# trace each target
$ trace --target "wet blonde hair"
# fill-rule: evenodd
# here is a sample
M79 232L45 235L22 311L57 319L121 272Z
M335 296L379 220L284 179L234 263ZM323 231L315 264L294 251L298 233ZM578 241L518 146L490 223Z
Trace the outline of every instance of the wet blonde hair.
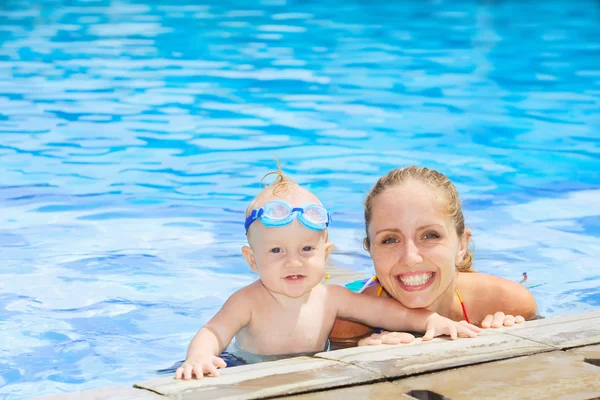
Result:
M437 171L422 167L408 166L407 167L395 169L379 179L368 194L364 202L364 215L366 231L365 243L370 248L370 242L368 230L372 215L372 202L377 196L389 188L400 185L408 181L413 181L420 182L436 190L441 208L454 222L457 234L459 238L463 238L463 235L471 235L470 230L465 228L465 223L459 196L455 186L445 175ZM473 254L468 249L463 259L456 267L459 272L475 272L472 266L473 260Z
M299 185L286 175L282 170L281 165L277 161L278 170L269 172L262 177L260 182L262 183L268 176L276 175L275 180L270 184L265 184L262 191L251 201L246 210L246 217L248 217L261 197L265 192L271 194L276 197L281 197L287 194L290 189L299 187Z

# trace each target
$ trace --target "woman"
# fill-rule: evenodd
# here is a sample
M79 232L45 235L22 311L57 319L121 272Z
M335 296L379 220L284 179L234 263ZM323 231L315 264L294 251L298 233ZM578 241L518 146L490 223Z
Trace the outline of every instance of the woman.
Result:
M456 188L445 175L433 170L410 166L393 170L379 180L366 197L364 208L366 231L364 246L372 258L378 282L363 292L367 295L392 297L408 308L424 308L455 320L466 320L486 328L512 325L536 316L536 303L530 292L518 283L489 275L474 273L472 266L472 255L468 249L472 233L465 225L461 206ZM349 321L338 320L331 335L333 341L337 341L364 336L371 329ZM359 344L397 343L413 340L412 335L401 333L374 334Z

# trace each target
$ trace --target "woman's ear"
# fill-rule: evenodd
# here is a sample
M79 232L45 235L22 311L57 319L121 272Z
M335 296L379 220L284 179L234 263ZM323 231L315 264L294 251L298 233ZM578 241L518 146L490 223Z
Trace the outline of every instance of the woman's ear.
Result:
M367 251L369 252L370 251L369 240L366 236L363 240L363 248Z
M457 265L461 264L463 261L468 249L471 239L471 232L469 228L465 228L463 235L459 240L459 248L456 256L455 263Z
M254 256L253 251L249 246L243 246L242 249L242 253L245 259L250 267L254 272L258 272L258 267Z

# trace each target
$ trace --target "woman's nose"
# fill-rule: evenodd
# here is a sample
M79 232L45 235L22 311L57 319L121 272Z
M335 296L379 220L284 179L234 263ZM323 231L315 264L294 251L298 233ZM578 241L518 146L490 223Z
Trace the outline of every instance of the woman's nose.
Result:
M424 260L420 254L420 249L416 245L413 240L406 240L404 248L404 252L402 256L402 261L406 266L411 267L415 266L421 263Z

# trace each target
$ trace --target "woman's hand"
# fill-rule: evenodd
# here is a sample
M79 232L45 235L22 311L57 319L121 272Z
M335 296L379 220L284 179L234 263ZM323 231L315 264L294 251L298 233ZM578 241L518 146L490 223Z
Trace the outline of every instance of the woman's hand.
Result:
M383 331L380 333L375 333L367 337L362 339L358 342L358 346L363 346L385 344L400 344L413 342L412 341L416 338L411 334L403 332L393 332Z
M517 323L521 323L525 321L523 317L519 315L515 316L511 315L506 315L502 312L497 312L493 315L487 315L481 323L481 328L496 328L506 326L511 326Z
M210 355L209 356L201 358L197 360L186 360L176 371L176 379L182 379L187 380L192 379L195 375L196 379L201 379L205 375L210 375L214 377L220 376L217 368L226 368L226 363L222 358Z

